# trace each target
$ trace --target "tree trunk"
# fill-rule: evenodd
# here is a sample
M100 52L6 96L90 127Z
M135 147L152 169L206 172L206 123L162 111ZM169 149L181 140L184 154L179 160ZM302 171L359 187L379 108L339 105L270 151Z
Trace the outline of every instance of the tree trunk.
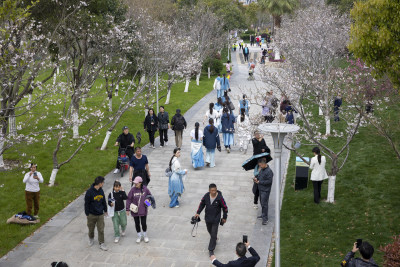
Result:
M281 19L282 21L281 16L274 16L274 21L275 27L280 28L281 26Z
M50 187L54 186L56 177L59 170L60 169L55 168L53 170L52 168L51 177L50 175L49 185Z
M112 110L112 94L111 97L109 95L108 107L109 105L109 112L112 112L113 108Z
M73 132L73 138L79 138L79 117L78 108L77 110L74 106L72 113Z
M1 140L0 143L0 154L1 152L0 157L0 169L3 169L5 167L3 157L3 151L2 153L4 145L4 140Z
M188 92L190 80L190 78L186 78L186 81L185 88L184 92Z
M330 117L329 115L325 115L326 130L325 135L330 135L331 133L331 124Z
M336 179L336 175L332 176L328 176L329 179L328 188L327 202L330 203L334 203L335 186Z
M110 137L112 132L111 131L107 131L106 134L105 138L101 147L101 150L105 150Z
M119 83L118 85L117 83L115 91L115 96L118 96L119 87Z
M199 86L200 74L200 73L196 75L196 85Z
M140 79L140 84L144 84L146 79L145 76L146 75L142 75Z
M169 82L168 85L168 90L166 100L164 104L166 105L169 104L170 100L171 92L172 82Z
M322 116L323 114L323 112L320 105L319 108L319 116Z
M211 75L210 68L211 67L208 67L208 78L209 80Z
M13 110L10 112L9 121L9 135L13 137L15 137L17 133L16 127L16 123L15 110Z

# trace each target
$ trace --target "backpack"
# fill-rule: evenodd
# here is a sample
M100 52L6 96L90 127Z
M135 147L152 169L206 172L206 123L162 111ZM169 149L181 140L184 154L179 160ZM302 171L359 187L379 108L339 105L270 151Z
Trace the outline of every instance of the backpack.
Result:
M175 116L174 127L173 131L174 130L182 130L186 127L184 126L185 122L184 118L181 114L181 116Z

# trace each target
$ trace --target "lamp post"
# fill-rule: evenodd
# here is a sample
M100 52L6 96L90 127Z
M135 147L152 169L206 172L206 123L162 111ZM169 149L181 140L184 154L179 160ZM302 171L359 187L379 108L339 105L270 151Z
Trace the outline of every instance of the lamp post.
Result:
M275 197L275 267L280 267L280 196L281 174L281 158L283 143L285 137L288 133L292 133L297 132L300 128L299 126L292 124L268 123L264 123L266 124L259 125L258 129L263 133L271 133L273 139L274 145L274 174L275 178L274 181L276 194Z

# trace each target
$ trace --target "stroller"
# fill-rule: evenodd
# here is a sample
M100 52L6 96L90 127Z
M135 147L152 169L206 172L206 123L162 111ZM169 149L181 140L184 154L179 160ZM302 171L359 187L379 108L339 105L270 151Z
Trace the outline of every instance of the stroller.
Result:
M126 153L126 149L128 148L121 148L120 151L120 153L118 157L118 161L120 165L120 169L121 177L123 177L124 172L128 170L129 168L129 158Z

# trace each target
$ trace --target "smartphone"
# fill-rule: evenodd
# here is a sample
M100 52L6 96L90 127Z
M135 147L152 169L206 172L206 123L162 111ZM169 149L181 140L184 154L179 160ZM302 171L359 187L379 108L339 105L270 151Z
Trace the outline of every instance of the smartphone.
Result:
M151 206L151 203L146 199L144 202L148 207Z
M248 236L247 235L243 235L243 243L247 243L248 241Z
M357 248L359 248L360 247L362 243L362 239L357 239L356 249Z

